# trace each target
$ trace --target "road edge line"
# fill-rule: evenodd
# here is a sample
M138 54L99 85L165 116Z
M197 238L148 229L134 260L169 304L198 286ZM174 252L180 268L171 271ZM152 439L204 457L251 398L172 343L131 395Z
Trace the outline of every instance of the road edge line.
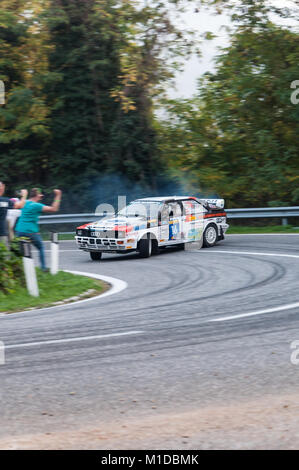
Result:
M119 293L128 287L128 283L120 279L108 276L101 275L93 273L88 273L79 271L65 270L61 271L69 273L76 275L80 275L104 281L112 286L109 290L101 294L95 296L80 300L72 302L66 302L65 304L57 305L53 305L48 307L44 307L25 310L20 311L16 312L1 312L0 316L8 318L9 316L19 314L32 313L39 312L43 310L47 310L64 307L76 305L86 302L95 300L99 300L102 298Z

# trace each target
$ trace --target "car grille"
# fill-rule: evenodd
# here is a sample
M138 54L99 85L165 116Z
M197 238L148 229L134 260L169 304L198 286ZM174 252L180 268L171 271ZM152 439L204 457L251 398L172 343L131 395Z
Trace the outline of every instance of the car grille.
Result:
M98 238L118 238L118 232L113 230L101 231L93 231L92 229L91 234L91 236L95 236Z

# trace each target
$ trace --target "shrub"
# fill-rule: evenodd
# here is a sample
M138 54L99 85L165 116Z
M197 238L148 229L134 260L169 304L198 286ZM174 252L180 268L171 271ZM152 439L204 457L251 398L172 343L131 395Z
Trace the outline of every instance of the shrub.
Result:
M20 240L16 239L11 242L10 250L8 250L4 244L0 242L0 291L4 294L9 294L14 292L16 287L24 282L24 276L21 255L19 245L19 241Z

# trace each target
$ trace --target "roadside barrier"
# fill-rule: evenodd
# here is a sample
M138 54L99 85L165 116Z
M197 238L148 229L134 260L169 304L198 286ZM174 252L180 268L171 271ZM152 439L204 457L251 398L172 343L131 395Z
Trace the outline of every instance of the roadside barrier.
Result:
M299 206L295 206L293 207L277 207L255 208L225 209L228 219L238 219L261 218L280 218L282 221L282 225L288 225L288 218L293 217L299 217ZM114 213L86 213L82 214L68 214L50 215L40 216L40 224L44 225L51 224L63 224L76 223L76 224L96 221L105 216L114 216Z

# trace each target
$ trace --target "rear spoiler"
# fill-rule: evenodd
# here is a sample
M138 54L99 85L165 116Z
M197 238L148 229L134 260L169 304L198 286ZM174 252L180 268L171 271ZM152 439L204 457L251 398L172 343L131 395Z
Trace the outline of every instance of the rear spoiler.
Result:
M215 210L224 209L224 205L225 203L224 199L199 199L199 200L203 206L207 208L209 210Z

